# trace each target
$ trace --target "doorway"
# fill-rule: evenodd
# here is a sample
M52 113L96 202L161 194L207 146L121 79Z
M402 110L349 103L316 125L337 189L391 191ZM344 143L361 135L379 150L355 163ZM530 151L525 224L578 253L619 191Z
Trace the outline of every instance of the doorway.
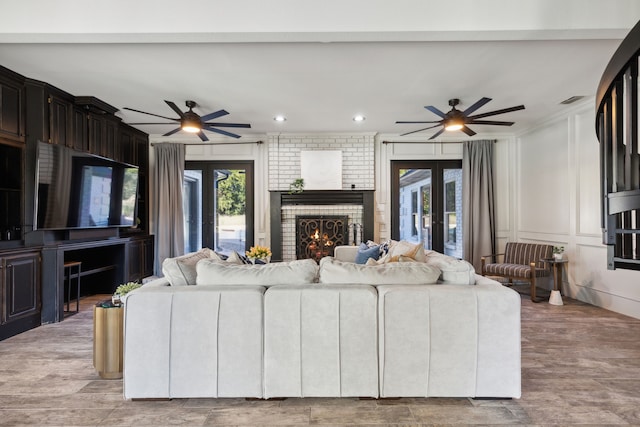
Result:
M462 247L462 160L444 160L440 161L391 161L391 205L392 239L403 240L422 244L425 249L434 250L458 258L463 258Z
M203 247L209 247L220 253L227 255L234 251L243 254L253 244L254 204L253 161L225 161L191 162L187 161L185 165L183 185L183 197L185 253L196 251Z

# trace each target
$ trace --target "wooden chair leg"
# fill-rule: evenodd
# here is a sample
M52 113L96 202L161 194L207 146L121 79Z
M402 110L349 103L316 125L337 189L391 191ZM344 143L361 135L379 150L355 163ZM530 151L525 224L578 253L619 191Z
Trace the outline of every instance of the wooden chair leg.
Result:
M537 299L536 292L536 282L535 267L535 263L531 263L530 265L531 269L531 278L530 280L531 288L530 292L531 296L531 301L535 303L537 303L541 301L542 300Z

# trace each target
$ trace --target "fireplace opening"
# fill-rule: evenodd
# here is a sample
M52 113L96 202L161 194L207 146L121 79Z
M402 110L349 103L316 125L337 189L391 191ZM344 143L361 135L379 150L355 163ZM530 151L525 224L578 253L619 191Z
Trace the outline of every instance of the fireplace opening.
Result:
M295 217L296 229L296 259L304 259L311 258L318 262L323 256L334 256L334 249L336 246L348 244L348 216L334 215L327 216L309 215L298 215Z

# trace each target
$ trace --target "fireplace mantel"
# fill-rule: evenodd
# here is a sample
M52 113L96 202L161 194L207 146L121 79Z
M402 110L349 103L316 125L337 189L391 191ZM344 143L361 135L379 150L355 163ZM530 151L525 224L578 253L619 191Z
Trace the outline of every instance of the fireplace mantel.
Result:
M291 205L345 205L350 204L359 205L363 207L362 241L373 240L374 228L374 190L305 190L299 193L292 193L285 191L270 191L270 222L271 242L272 260L282 261L282 206Z

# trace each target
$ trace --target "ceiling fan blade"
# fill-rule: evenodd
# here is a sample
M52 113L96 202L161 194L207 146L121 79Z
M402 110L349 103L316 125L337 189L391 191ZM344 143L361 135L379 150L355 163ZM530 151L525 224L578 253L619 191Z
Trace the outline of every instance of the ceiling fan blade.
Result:
M429 140L435 139L437 137L445 131L444 127L441 129L429 138Z
M466 126L463 126L461 130L466 134L469 136L473 136L476 135L476 132L475 132L469 128L465 125Z
M225 110L223 109L218 111L207 114L208 115L201 116L201 121L203 122L223 116L230 114Z
M500 121L480 120L471 120L466 122L468 123L466 124L476 124L489 125L510 126L514 124L515 122Z
M197 133L197 134L203 142L209 141L209 140L202 130Z
M218 133L223 135L228 136L235 138L240 138L240 135L239 135L229 132L220 129L212 128L207 128L207 130L213 132Z
M403 136L419 132L429 129L431 129L440 126L440 124L438 124L436 125L420 129L413 131L408 132L400 135L401 136Z
M165 119L175 121L179 121L179 119L173 118L168 117L142 111L134 109L127 107L123 107L123 109L140 113L154 116Z
M521 110L525 108L524 105L519 105L521 106L517 106L499 110L497 110L468 117L468 120L473 120L490 116L495 115L507 113L509 112Z
M152 122L146 122L142 123L128 123L126 124L133 125L173 125L176 123L170 123ZM178 121L180 120L175 120Z
M397 121L394 123L399 124L419 124L436 123L440 123L443 121Z
M445 113L444 113L437 108L433 106L425 106L424 108L441 117L441 118L445 118Z
M464 110L463 114L467 116L480 108L490 101L491 101L491 98L483 97L465 110Z
M203 126L208 127L227 127L246 128L251 128L251 124L231 123L223 123L212 122L208 123L203 123Z
M180 131L181 129L181 127L179 127L177 128L172 130L162 135L165 136L169 136L174 134Z
M179 116L180 118L184 118L184 113L178 108L176 104L171 101L169 101L165 100L165 103L171 107Z

